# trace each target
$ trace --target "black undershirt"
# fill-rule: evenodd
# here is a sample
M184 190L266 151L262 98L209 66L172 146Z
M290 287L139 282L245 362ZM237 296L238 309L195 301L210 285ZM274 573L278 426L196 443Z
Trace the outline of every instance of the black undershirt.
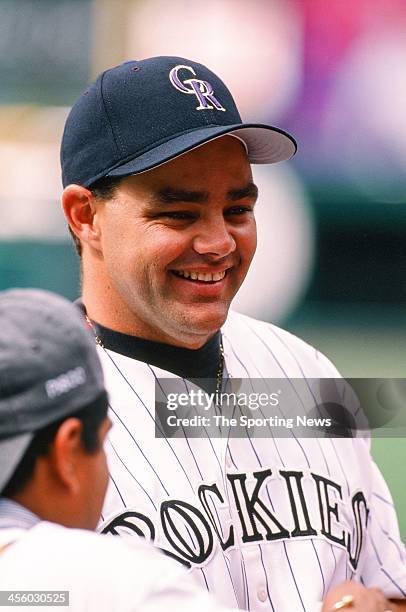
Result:
M189 349L153 341L119 332L103 326L97 322L93 322L95 330L104 347L117 353L149 364L170 372L194 382L198 379L207 379L199 383L209 392L216 392L218 374L220 365L220 349L221 331L216 332L200 349ZM85 306L78 300L77 305L86 313Z
M134 359L153 365L187 379L194 378L216 378L219 366L220 356L220 332L218 332L199 349L189 349L153 341L115 331L105 327L98 323L94 323L97 334L105 348Z

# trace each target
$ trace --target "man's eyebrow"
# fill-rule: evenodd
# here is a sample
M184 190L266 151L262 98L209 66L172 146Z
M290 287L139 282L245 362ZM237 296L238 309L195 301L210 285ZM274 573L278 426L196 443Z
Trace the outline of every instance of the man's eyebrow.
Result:
M182 202L203 203L208 201L209 197L209 193L205 191L196 191L179 189L167 187L167 188L162 189L155 193L152 199L152 203L159 205L162 205Z
M233 189L229 191L227 195L229 200L236 201L249 197L256 198L258 197L258 188L252 181L244 187L237 189Z
M205 203L209 201L210 195L208 191L197 191L165 187L154 194L152 198L152 204L159 205L166 205L175 204L180 202L193 203ZM232 189L227 192L227 199L233 201L237 201L248 197L257 198L258 194L258 187L252 182L250 182L242 188Z

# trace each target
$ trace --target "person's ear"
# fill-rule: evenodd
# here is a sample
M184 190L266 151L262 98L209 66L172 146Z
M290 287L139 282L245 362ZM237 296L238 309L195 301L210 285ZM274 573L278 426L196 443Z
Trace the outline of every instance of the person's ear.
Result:
M80 472L82 468L81 461L84 452L81 439L82 423L79 419L71 417L65 420L61 425L56 433L50 454L50 458L52 466L52 470L60 485L71 493L76 494L80 493Z
M87 244L98 251L101 249L100 240L101 236L97 213L97 203L95 197L89 189L75 184L71 184L66 187L62 194L62 206L67 220L72 231L80 240L82 244Z

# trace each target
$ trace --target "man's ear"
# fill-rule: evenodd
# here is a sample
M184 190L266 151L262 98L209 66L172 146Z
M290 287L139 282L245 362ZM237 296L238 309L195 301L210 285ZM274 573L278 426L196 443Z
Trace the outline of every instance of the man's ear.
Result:
M84 452L81 439L82 423L79 419L72 417L65 420L59 428L55 436L49 458L51 463L53 472L60 485L66 489L71 493L76 494L80 493L80 471L82 468L81 460Z
M82 244L87 244L100 252L100 229L96 212L97 207L95 198L90 190L84 187L74 184L66 186L62 194L62 206L69 225L72 231L80 240Z

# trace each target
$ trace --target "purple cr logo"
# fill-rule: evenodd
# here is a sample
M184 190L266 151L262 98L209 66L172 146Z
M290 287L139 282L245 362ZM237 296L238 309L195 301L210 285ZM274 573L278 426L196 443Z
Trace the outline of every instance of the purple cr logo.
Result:
M192 67L184 65L177 65L169 72L169 79L174 87L183 93L188 94L192 94L197 97L199 104L196 108L196 110L216 109L222 111L226 110L215 97L212 86L209 82L195 78L189 78L182 81L177 74L181 70L185 70L196 76L196 73Z

